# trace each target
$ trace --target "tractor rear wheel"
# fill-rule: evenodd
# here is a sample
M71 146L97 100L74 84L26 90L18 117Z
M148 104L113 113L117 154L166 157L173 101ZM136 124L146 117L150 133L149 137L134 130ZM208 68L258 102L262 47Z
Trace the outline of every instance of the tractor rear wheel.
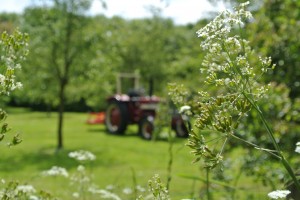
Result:
M139 123L139 134L143 139L150 140L152 137L154 129L153 118L152 116L150 116L143 118Z
M127 127L128 122L127 121L128 117L127 116L128 114L126 105L118 102L111 102L106 110L105 119L105 124L107 129L109 133L116 134L123 134L125 131Z

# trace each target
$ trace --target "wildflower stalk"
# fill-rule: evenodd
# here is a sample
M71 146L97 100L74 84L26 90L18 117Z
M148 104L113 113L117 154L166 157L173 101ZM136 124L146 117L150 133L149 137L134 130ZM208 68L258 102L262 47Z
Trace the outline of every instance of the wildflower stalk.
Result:
M206 186L207 200L208 200L212 199L210 197L210 177L209 176L210 170L208 167L206 170Z
M270 127L265 118L262 112L256 103L254 103L254 101L243 92L244 97L245 97L257 112L259 114L260 118L266 129L269 137L278 155L277 157L279 157L280 161L292 179L298 191L300 191L300 185L298 180L294 172L289 163L284 156L282 152L280 147L276 141L273 131Z
M132 177L134 192L133 190L134 194L134 199L137 199L138 198L137 183L136 175L135 171L133 167L131 167Z
M191 131L187 146L194 150L192 152L196 157L195 162L203 160L205 168L212 169L222 163L223 159L222 155L228 140L234 138L239 140L257 149L265 151L278 158L299 191L300 191L300 185L292 168L284 156L279 145L276 141L273 130L271 129L257 103L261 99L267 96L267 92L270 86L263 83L259 82L259 78L269 70L274 68L270 57L261 58L249 45L249 42L243 38L242 30L245 26L244 22L252 17L251 13L244 9L250 2L246 2L235 8L235 13L228 10L221 13L213 20L197 32L198 36L203 39L200 46L206 54L202 63L201 73L207 74L205 83L220 88L218 95L212 97L208 92L202 91L198 92L199 96L190 102L184 102L183 97L186 92L181 92L179 86L171 88L171 92L172 100L184 106L189 106L191 109L191 116L195 118L195 127L201 131L205 130L218 135L225 140L221 147L211 149L208 144L203 135L199 135L193 130ZM252 108L258 113L265 128L269 138L274 147L274 150L260 148L260 147L235 135L239 129L239 125ZM240 29L237 31L231 31L235 29Z
M173 157L174 157L173 154L173 139L172 137L170 127L168 130L168 135L169 149L168 147L169 158L167 168L167 181L166 186L167 190L170 190L170 185L172 178L172 173Z
M236 176L233 182L233 187L236 188L237 188L238 182L240 179L243 172L243 171L240 167L239 171ZM235 199L235 195L237 190L235 189L230 189L231 191L231 199L234 200Z
M276 154L274 154L278 152L275 150L266 149L259 146L249 141L243 139L233 134L232 133L231 137L244 143L250 146L255 148L266 152L279 159L281 159L279 158L281 157Z

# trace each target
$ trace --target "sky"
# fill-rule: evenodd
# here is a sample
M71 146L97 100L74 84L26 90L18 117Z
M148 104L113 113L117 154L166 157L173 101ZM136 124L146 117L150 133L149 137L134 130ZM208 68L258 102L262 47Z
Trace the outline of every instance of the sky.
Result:
M108 9L103 9L102 5L100 0L94 0L91 8L89 12L91 14L103 14L108 17L117 16L115 15L128 19L151 17L151 13L149 11L149 6L154 6L160 8L162 11L162 17L172 18L176 24L182 24L193 23L206 16L207 12L225 10L224 4L212 5L206 0L105 0ZM41 0L0 0L0 12L14 12L21 13L25 7L33 5L37 5L41 3Z

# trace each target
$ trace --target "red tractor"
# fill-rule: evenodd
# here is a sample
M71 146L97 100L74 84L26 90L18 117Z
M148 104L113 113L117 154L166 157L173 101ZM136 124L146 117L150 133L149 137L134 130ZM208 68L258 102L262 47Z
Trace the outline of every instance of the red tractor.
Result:
M117 79L117 94L112 96L107 99L108 105L105 114L105 118L104 122L109 133L116 134L123 134L126 130L127 126L131 124L138 124L138 132L141 137L148 140L152 138L154 127L154 121L156 114L157 109L161 100L157 97L152 95L146 96L139 92L138 91L138 84L139 76L130 74L120 74ZM178 137L188 137L188 131L180 114L172 114L172 121L170 122L173 129ZM121 82L123 78L131 79L134 85L134 89L126 94L121 94Z

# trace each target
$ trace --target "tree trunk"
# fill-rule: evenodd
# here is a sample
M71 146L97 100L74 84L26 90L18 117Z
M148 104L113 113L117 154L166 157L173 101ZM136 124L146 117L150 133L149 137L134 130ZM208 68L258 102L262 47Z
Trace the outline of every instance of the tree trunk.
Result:
M65 98L64 94L66 83L65 85L65 81L61 81L60 86L59 97L59 101L58 116L59 114L58 121L58 138L57 151L63 149L63 119L65 103Z

